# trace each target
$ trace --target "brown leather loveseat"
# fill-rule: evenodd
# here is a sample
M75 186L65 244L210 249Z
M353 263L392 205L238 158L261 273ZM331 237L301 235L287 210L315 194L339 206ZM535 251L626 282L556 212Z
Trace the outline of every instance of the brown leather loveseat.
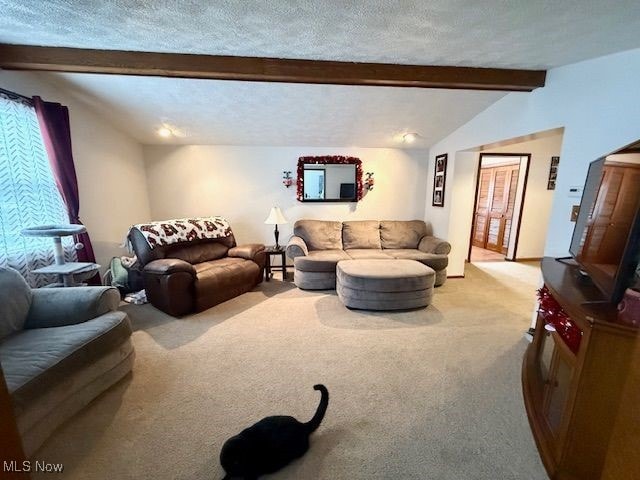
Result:
M143 272L143 280L147 298L155 307L173 316L182 316L190 313L204 310L249 291L262 281L265 262L264 245L256 244L237 245L231 229L222 217L171 220L137 225L131 228L128 237Z

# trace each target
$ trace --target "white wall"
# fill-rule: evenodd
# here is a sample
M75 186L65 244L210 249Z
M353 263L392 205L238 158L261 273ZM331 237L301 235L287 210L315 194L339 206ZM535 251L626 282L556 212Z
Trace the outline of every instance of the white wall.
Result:
M81 220L87 226L98 261L105 270L111 257L126 252L119 247L130 225L150 220L150 213L141 145L109 123L101 116L69 92L44 81L35 73L0 71L0 87L28 96L40 95L45 101L59 102L69 107L73 152L79 187Z
M433 222L435 233L448 239L452 244L448 274L463 275L469 235L468 223L472 212L468 210L469 182L473 183L475 172L472 166L474 153L466 151L503 140L561 127L565 128L562 145L560 165L544 253L551 256L567 255L573 227L570 218L571 207L577 200L568 196L569 186L584 183L589 162L640 139L640 90L638 82L640 75L640 48L620 53L550 70L547 75L547 85L530 93L512 93L504 97L431 148L429 158L429 169L425 217ZM444 153L449 154L445 208L431 207L432 180L435 156Z
M427 151L363 148L203 146L145 146L144 151L152 218L156 220L189 216L220 215L227 217L231 224L238 243L257 242L273 244L273 227L263 223L272 206L280 206L290 223L279 227L281 232L280 243L284 243L292 233L293 224L297 219L306 218L334 220L361 219L419 219L424 217ZM313 155L346 155L359 157L363 163L363 172L375 171L375 186L359 203L302 203L297 201L295 182L288 190L282 183L283 170L291 170L295 177L298 157Z

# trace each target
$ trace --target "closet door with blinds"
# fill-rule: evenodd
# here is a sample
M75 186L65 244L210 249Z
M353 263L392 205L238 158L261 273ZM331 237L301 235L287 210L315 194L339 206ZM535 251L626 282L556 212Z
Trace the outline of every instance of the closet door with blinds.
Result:
M519 170L519 164L482 168L480 174L477 203L474 219L473 236L473 245L479 247L505 254L507 253L508 245L513 219Z

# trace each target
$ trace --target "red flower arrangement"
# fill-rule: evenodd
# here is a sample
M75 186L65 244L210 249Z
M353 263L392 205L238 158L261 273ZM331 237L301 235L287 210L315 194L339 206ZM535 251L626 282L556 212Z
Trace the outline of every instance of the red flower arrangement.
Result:
M353 164L356 168L356 201L362 200L363 194L362 167L362 162L358 157L338 156L306 156L302 157L299 157L297 168L297 201L303 201L304 179L304 164Z
M553 326L560 337L574 354L578 352L583 332L570 318L551 294L548 287L544 286L537 291L537 296L539 300L539 306L538 311L544 322Z

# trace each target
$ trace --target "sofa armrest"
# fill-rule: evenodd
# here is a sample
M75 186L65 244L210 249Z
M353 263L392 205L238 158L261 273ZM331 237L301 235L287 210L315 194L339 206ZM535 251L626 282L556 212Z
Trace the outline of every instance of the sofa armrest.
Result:
M183 260L172 258L153 260L144 266L143 273L143 283L148 301L155 307L171 316L178 317L191 313L194 309L196 276L196 271L193 265Z
M301 237L293 235L290 239L286 247L286 257L293 259L299 256L307 256L309 252L306 243Z
M251 244L245 244L234 247L228 250L228 257L233 257L256 261L259 254L265 250L265 246L262 244L253 243Z
M113 287L66 287L62 288L42 288L33 290L33 299L24 328L44 328L78 324L98 317L109 312L117 311L120 301L120 295L117 289Z
M451 252L451 247L450 243L444 240L434 236L424 236L421 240L418 246L418 249L426 253L442 254L445 255Z
M144 272L147 273L162 275L167 275L180 272L184 272L192 274L195 278L196 273L193 265L183 260L171 258L153 260L144 266Z

